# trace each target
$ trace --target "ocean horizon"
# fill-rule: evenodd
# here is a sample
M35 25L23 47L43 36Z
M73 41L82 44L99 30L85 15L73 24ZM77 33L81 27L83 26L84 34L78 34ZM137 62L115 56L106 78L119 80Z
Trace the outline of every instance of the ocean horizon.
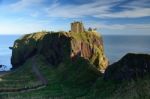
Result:
M132 36L126 35L103 35L103 39L104 49L106 55L109 60L110 64L111 64L117 61L122 58L125 54L130 53L141 53L150 54L150 48L149 44L150 40L150 36L144 36L146 35L141 36L137 35ZM11 55L12 53L9 47L12 47L15 40L21 37L21 35L0 35L0 64L8 66L5 69L6 70L10 70L11 66ZM5 68L1 69L2 70L4 70L4 69Z

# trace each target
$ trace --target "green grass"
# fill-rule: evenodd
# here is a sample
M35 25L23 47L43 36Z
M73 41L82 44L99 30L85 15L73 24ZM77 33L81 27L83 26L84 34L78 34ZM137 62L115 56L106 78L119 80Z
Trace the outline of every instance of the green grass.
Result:
M82 63L82 61L78 60L80 64L82 66L80 67L78 66L79 64L74 64L74 65L69 62L69 61L63 64L59 64L62 66L58 66L61 68L55 68L52 66L48 65L48 63L46 63L43 57L38 58L37 56L37 64L39 64L38 67L39 69L42 73L47 78L49 82L47 87L45 87L45 88L30 92L31 93L5 93L1 94L1 97L6 98L14 97L17 98L17 97L21 98L34 97L38 95L39 95L42 97L76 97L85 95L88 91L87 89L89 89L88 86L89 85L93 84L88 82L91 81L96 78L93 77L95 76L98 77L97 74L94 74L90 73L91 71L87 69L82 71L82 69L86 69L87 64L88 65L86 62ZM63 79L63 78L66 74L68 75L66 79ZM26 65L30 67L31 64L27 64L23 67L26 67ZM62 67L67 64L68 64L68 66L64 68ZM89 75L86 75L87 73L88 70L89 72ZM86 79L82 79L83 76ZM15 72L14 76L16 74ZM88 84L83 84L86 83ZM70 72L70 76L69 74ZM75 70L77 71L74 71ZM79 76L80 75L82 76Z
M32 70L32 65L31 67L32 62L30 60L28 61L24 64L24 65L19 68L15 70L14 70L8 74L4 75L5 76L0 77L2 80L0 82L0 89L11 88L24 88L34 86L39 84L39 82L36 77Z
M98 75L98 73L94 73L95 69L90 69L93 68L90 63L85 60L81 59L80 58L75 60L75 62L73 62L69 60L59 65L58 68L53 66L49 65L44 58L45 57L39 56L34 56L36 57L37 67L48 80L48 85L44 88L35 90L30 92L18 93L0 93L0 98L5 99L46 99L50 98L65 99L149 99L150 97L150 86L149 82L150 82L149 76L142 79L139 79L135 81L125 81L121 83L120 82L104 81L102 75ZM17 79L18 74L22 75L22 72L26 74L23 76L19 76L19 80L26 79L37 82L36 81L36 80L37 79L33 80L34 76L31 71L30 73L26 71L30 67L31 67L30 61L28 61L22 68L24 68L24 70L23 71L20 66L20 69L21 70L16 71L10 75L6 75L6 79L10 79L12 80ZM21 77L26 77L25 75L27 75L30 74L29 78L23 78ZM9 87L13 84L9 83ZM19 84L23 87L22 83ZM32 74L33 78L31 76Z

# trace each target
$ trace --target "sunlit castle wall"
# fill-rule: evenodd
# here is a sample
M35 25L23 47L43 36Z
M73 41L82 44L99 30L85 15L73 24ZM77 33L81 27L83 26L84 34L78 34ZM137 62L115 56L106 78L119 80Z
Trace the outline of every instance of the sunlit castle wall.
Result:
M84 32L84 27L82 22L75 22L71 23L71 32L76 33L80 33Z

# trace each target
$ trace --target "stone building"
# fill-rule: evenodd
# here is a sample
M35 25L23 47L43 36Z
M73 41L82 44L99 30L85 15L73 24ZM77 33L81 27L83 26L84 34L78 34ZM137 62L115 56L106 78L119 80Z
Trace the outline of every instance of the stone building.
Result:
M84 28L83 23L81 22L76 21L76 22L71 23L71 32L76 33L81 33L85 31Z
M98 29L89 27L88 30L88 31L92 32L96 32L97 30Z

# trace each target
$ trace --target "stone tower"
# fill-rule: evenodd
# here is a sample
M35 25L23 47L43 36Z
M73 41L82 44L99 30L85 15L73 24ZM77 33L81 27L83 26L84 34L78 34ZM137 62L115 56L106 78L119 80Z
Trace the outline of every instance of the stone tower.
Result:
M84 32L84 27L82 22L77 22L79 21L71 23L71 32L76 33L80 33Z

